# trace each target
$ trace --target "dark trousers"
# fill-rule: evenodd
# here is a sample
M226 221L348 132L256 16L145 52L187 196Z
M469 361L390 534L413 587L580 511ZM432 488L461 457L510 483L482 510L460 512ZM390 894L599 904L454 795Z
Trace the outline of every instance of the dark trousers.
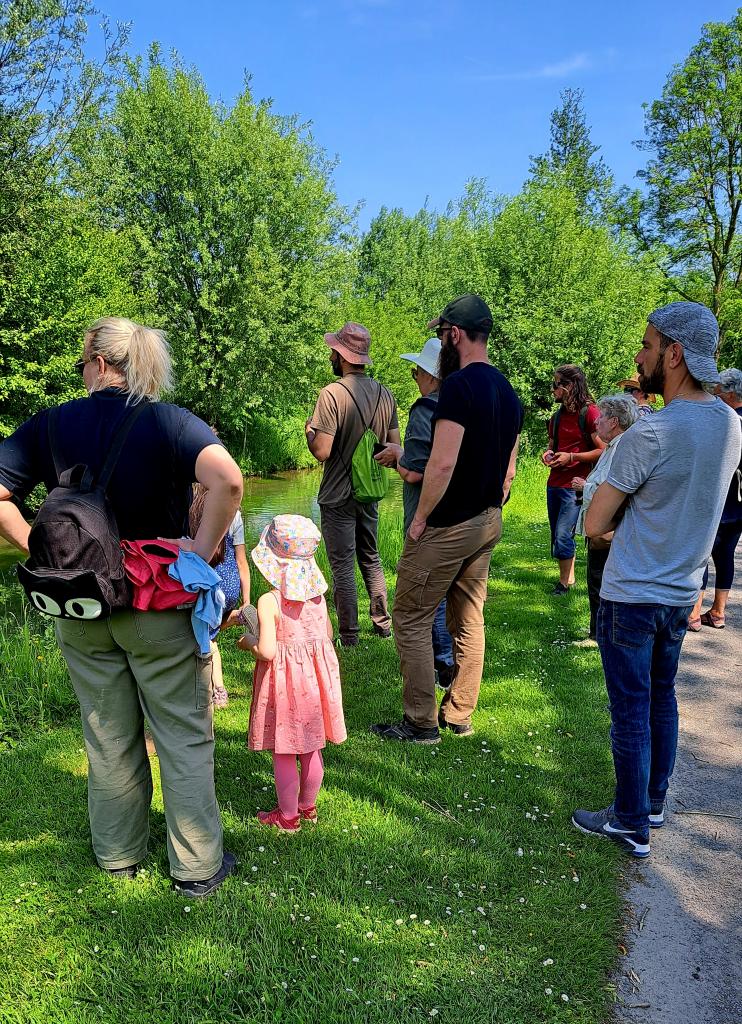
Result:
M391 628L391 618L388 611L386 583L377 547L378 502L362 503L350 498L340 506L320 506L322 533L333 577L333 593L341 642L351 645L358 642L358 598L355 574L356 558L369 596L369 611L375 630L384 634Z
M604 569L611 547L596 548L587 540L587 568L586 572L587 586L590 608L590 616L589 635L592 640L597 638L597 616L600 605L600 591Z
M742 534L742 520L736 520L731 522L724 522L720 523L711 553L716 571L715 589L724 591L731 590L734 577L734 557L736 547ZM701 589L705 591L708 581L708 563L704 575Z
M598 638L610 703L611 719L611 740L616 780L614 807L616 815L626 827L648 835L650 804L664 802L675 760L678 734L678 714L675 690L675 681L681 649L691 608L652 604L625 604L602 599L598 616Z

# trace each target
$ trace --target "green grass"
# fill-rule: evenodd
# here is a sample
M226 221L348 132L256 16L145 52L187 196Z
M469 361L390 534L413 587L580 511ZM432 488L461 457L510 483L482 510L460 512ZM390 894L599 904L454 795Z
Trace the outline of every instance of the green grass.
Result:
M90 849L86 812L85 760L78 723L70 717L48 728L48 720L70 704L32 713L20 738L0 755L0 1022L156 1024L335 1021L346 1022L435 1021L520 1024L559 1021L600 1022L607 1016L607 975L615 960L619 930L619 851L574 832L568 820L573 806L603 806L610 797L612 776L603 685L597 653L568 646L588 618L584 589L558 604L547 594L553 582L540 467L527 465L506 511L505 537L493 556L487 617L487 655L475 737L459 739L447 734L438 748L411 749L383 743L368 733L369 723L400 716L400 676L393 643L373 638L367 616L361 646L340 652L349 740L326 753L326 781L318 802L320 825L291 837L273 835L256 824L254 812L274 805L269 757L245 749L251 664L227 638L222 646L232 703L216 716L217 789L224 817L226 845L240 857L239 873L207 902L184 902L169 889L160 787L156 787L147 871L133 882L114 882L96 870ZM388 568L401 544L399 523L382 521L381 539ZM5 707L13 702L22 670L4 674ZM21 649L34 643L6 624ZM21 684L21 703L39 687ZM34 669L31 653L22 664Z

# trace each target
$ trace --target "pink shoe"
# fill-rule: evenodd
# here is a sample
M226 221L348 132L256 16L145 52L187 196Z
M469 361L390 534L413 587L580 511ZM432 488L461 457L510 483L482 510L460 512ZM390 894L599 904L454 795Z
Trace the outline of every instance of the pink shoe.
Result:
M293 833L300 831L301 825L300 817L298 814L295 819L288 818L283 815L278 807L268 812L257 812L257 820L263 825L275 827L280 831L284 832Z
M318 821L318 816L316 807L312 806L304 809L300 809L300 818L311 823L311 824L316 825Z

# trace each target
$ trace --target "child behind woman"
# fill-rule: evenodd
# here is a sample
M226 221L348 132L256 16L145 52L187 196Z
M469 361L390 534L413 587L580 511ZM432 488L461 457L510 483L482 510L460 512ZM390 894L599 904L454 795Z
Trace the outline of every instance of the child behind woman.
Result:
M238 646L252 651L256 659L247 746L252 750L271 750L278 804L274 810L257 814L260 822L287 832L298 832L302 820L317 823L316 798L323 779L322 749L328 741L339 744L346 739L339 669L325 599L326 583L313 557L321 538L318 529L308 518L294 515L277 515L266 529L252 555L253 562L274 588L258 600L259 639L243 637Z

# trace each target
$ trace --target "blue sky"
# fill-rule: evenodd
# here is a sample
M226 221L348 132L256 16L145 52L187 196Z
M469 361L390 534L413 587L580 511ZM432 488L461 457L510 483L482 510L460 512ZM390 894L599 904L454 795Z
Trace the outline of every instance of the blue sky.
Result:
M670 67L686 57L705 21L728 21L737 4L718 0L624 0L619 4L533 0L248 0L99 0L101 10L114 20L133 21L131 49L142 53L154 39L198 68L211 94L228 102L241 90L245 71L251 75L254 96L273 98L275 111L311 121L313 136L329 155L340 159L334 178L340 200L349 205L365 201L359 220L364 228L383 204L413 213L426 202L438 210L461 194L468 177L485 177L494 192L515 194L528 173L529 157L547 148L549 115L565 87L583 88L585 108L594 139L619 183L632 185L643 156L631 143L643 135L642 103L658 97Z

